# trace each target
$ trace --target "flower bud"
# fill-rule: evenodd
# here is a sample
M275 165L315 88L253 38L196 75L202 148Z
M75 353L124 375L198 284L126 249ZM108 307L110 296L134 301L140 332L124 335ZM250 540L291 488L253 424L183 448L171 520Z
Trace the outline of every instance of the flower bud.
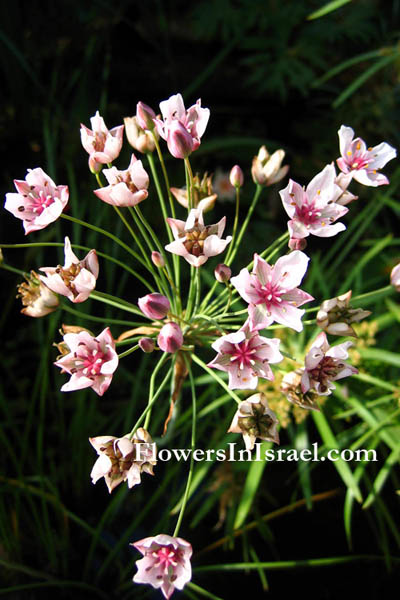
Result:
M154 151L155 147L155 143L152 134L145 130L139 126L137 117L124 117L125 130L128 141L131 146L138 151L142 153L150 153Z
M291 250L302 250L306 248L307 246L307 242L305 238L299 238L301 239L294 238L290 238L288 245Z
M103 164L95 160L95 158L91 155L90 155L88 160L90 172L95 175L95 174L100 173L103 167Z
M396 291L400 292L400 263L394 267L391 272L391 284L396 290Z
M175 353L183 344L183 335L181 329L177 323L173 322L169 322L163 326L159 333L157 341L159 348L165 352Z
M148 337L144 337L139 340L138 344L142 351L146 353L152 353L155 348L155 343L153 339Z
M243 184L244 178L242 169L237 165L236 165L231 169L230 174L230 182L233 187L241 187Z
M153 111L151 107L140 101L137 105L137 110L136 115L139 126L144 130L153 130L155 127L153 120L156 116L155 112Z
M152 293L138 299L138 303L140 310L149 318L155 320L163 319L166 316L170 309L170 303L168 299L164 295L157 293Z
M160 253L157 251L152 251L151 258L153 264L159 268L163 268L165 266L165 262L164 258L161 253Z
M230 280L231 276L231 271L230 267L222 263L218 264L214 271L215 277L218 282L223 283L224 283Z
M169 127L167 139L167 145L170 153L176 158L183 159L190 155L193 150L193 139L191 135L182 123L176 119L174 119Z

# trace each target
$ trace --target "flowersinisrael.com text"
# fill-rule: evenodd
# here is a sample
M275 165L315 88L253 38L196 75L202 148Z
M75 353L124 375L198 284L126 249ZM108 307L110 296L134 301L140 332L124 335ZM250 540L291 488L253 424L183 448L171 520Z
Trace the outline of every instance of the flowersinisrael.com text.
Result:
M373 449L341 449L333 448L320 455L317 443L313 443L311 448L295 449L291 448L263 449L263 444L256 442L252 451L245 449L236 450L237 443L233 442L227 444L227 449L209 449L205 450L198 448L193 450L189 448L164 448L157 451L155 444L151 444L152 450L152 459L167 462L171 460L182 461L189 461L193 454L193 459L197 462L212 462L216 461L220 462L266 461L270 462L297 461L313 462L326 461L336 462L341 459L347 462L353 461L360 462L377 462L377 452ZM136 444L136 452L139 460L142 444ZM147 450L150 445L146 444Z

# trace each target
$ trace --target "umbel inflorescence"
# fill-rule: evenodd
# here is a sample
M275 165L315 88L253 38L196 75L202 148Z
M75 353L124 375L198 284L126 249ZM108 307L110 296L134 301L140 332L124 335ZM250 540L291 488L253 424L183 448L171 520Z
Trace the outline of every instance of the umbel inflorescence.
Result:
M37 318L63 308L63 301L78 304L90 299L108 303L139 318L136 328L129 327L115 338L108 326L96 333L73 325L63 325L56 366L69 378L61 387L62 392L90 388L100 396L107 393L120 362L139 350L154 355L153 378L147 400L130 432L108 432L89 439L98 456L91 474L93 484L103 477L110 493L124 481L131 488L142 483L142 473L153 475L157 457L153 438L162 432L152 430L151 413L161 395L170 399L170 411L165 421L164 434L184 385L189 381L192 395L192 445L195 437L196 391L192 372L199 370L209 375L230 394L236 406L229 432L242 435L247 449L252 450L257 439L279 443L279 422L260 387L263 381L273 381L276 368L284 372L280 389L289 402L305 409L319 410L318 398L331 395L335 382L358 372L347 360L351 340L331 345L328 336L357 336L351 324L367 317L370 312L350 307L351 291L332 299L317 299L320 305L316 321L321 330L302 357L297 357L293 369L284 364L286 337L303 331L304 306L315 299L303 288L311 257L306 252L308 236L333 237L346 229L344 218L357 197L348 189L353 180L372 188L390 183L380 169L397 154L395 149L385 142L369 148L347 125L339 128L340 158L325 167L305 186L291 179L279 193L288 219L288 232L249 258L247 265L233 263L239 247L244 242L252 213L263 190L287 177L288 165L282 165L285 153L280 149L270 155L264 145L252 161L251 172L256 190L245 221L238 219L244 176L240 166L233 165L228 182L236 198L235 215L215 222L210 214L218 199L209 174L193 175L190 157L200 146L211 112L198 101L187 110L179 93L160 103L161 115L140 101L135 116L124 119L128 143L143 156L151 171L133 153L128 165L115 166L123 145L124 124L109 130L99 112L91 119L91 129L81 124L81 142L88 155L89 169L96 179L94 193L100 203L112 205L116 219L121 219L131 239L129 245L105 230L100 231L125 250L127 262L123 264L145 289L134 306L125 299L95 291L100 267L97 250L91 248L83 259L75 255L73 239L64 237L64 265L36 267L19 287L25 314ZM185 492L174 534L160 533L131 544L142 554L133 581L159 587L166 599L191 580L191 544L178 536L187 501ZM32 234L50 225L60 217L90 229L92 225L64 212L70 196L67 185L58 185L40 168L29 169L25 180L14 180L16 191L7 194L5 208L21 221L26 234ZM171 187L160 144L165 142L170 155L183 162L186 188ZM142 201L161 208L166 230L155 232L140 209ZM213 283L201 273L216 256L221 256L219 264L212 261ZM400 290L399 265L392 270L391 283ZM156 379L163 366L168 367L165 377ZM128 349L118 353L119 347L129 345ZM193 471L192 461L187 486ZM174 381L168 393L168 382Z

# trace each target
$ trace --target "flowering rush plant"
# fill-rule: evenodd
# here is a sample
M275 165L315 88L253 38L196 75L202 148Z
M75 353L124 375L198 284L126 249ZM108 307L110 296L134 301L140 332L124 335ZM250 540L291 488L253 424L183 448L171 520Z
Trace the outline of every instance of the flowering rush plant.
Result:
M215 220L211 214L219 200L210 175L193 174L192 164L208 127L210 112L199 100L187 109L180 93L160 102L160 115L141 101L137 105L136 115L125 119L125 123L109 130L98 111L91 119L91 129L81 124L81 139L95 183L96 212L108 211L107 220L121 220L128 239L80 219L70 212L68 185L57 184L39 167L29 169L25 179L14 180L16 191L6 194L5 210L21 221L26 235L34 237L39 230L52 226L57 219L95 231L119 247L126 257L122 261L98 249L76 245L71 231L59 245L64 247L64 265L48 260L49 266L37 266L19 287L24 314L37 318L58 310L93 321L102 321L91 312L82 313L71 306L94 300L116 307L122 317L94 330L71 323L62 325L54 365L60 369L59 381L62 393L89 388L100 397L110 393L109 387L118 385L118 368L123 361L133 371L132 354L149 353L152 366L146 401L133 408L137 413L129 431L95 431L89 441L97 455L91 474L93 484L103 479L110 495L124 482L134 495L136 486L146 486L147 475L157 476L157 445L165 446L184 397L191 397L191 460L174 530L151 533L131 544L141 554L133 582L154 586L169 600L175 589L193 586L191 564L192 544L178 535L192 492L198 409L198 379L201 374L222 388L224 400L213 408L226 407L230 424L228 440L238 440L251 453L257 441L268 445L279 444L280 421L267 390L306 413L319 410L343 379L358 373L348 354L357 333L352 325L370 316L370 311L350 306L351 290L342 291L336 298L314 298L307 290L307 273L313 262L312 237L329 238L343 234L352 203L358 199L350 189L354 180L365 186L377 187L390 183L381 170L397 153L386 141L370 148L348 125L339 128L339 156L307 182L286 181L288 170L282 148L270 155L263 145L250 166L255 192L245 218L241 219L244 185L251 187L245 166L232 165L228 183L237 203L234 213ZM287 232L240 262L253 214L262 191L279 184L282 213L288 215ZM132 302L96 288L106 260L116 264L135 280L136 300ZM162 151L182 163L186 186L172 188ZM142 210L145 204L162 213L164 229L157 232ZM133 151L128 164L121 164L120 154L124 144L124 132ZM391 273L392 288L400 289L398 265ZM163 414L163 428L154 414Z

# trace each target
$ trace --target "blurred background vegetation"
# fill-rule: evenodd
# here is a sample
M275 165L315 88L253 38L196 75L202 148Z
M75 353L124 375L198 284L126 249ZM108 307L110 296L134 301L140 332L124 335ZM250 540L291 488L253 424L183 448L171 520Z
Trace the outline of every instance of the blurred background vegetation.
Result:
M85 1L5 0L0 3L0 61L2 76L0 123L1 185L3 193L13 190L12 179L24 179L27 169L40 166L59 184L70 185L70 214L104 226L110 214L91 193L96 184L87 171L87 156L80 145L79 128L99 109L109 128L121 124L123 116L134 115L138 99L157 109L159 102L180 91L189 107L199 96L211 112L210 124L192 163L195 171L229 170L233 164L240 164L249 183L251 159L261 144L285 149L292 179L306 184L324 165L338 156L337 131L342 123L350 126L372 146L383 140L400 149L399 0L353 0L317 19L307 18L325 3L320 0L207 0ZM20 315L14 291L21 277L2 270L0 323L2 331L0 402L0 535L1 595L35 599L55 592L61 597L109 598L160 597L159 593L129 582L136 569L128 543L171 528L170 512L183 492L185 466L158 465L155 479L149 478L131 492L121 486L110 498L104 485L91 486L89 475L95 456L87 440L89 436L126 433L140 409L151 361L135 354L122 364L107 395L99 399L91 390L70 395L58 393L62 376L53 368L60 324L80 321L59 312L37 321ZM226 535L226 553L211 551L194 559L194 565L262 561L284 566L230 574L235 589L261 596L269 586L269 598L285 597L293 587L316 598L346 598L355 593L376 599L398 581L400 535L398 527L399 451L398 399L400 366L397 297L376 303L371 324L361 331L367 376L348 384L326 406L325 417L296 422L296 415L287 416L287 429L281 433L283 447L317 441L327 445L331 434L340 446L377 447L380 463L335 469L333 465L307 467L280 462L247 476L247 465L199 467L198 483L181 535L192 542L195 552ZM356 294L386 285L391 268L400 260L399 233L400 202L396 200L400 173L392 163L386 171L392 182L388 192L355 186L360 198L346 218L347 225L353 224L339 241L310 242L313 259L307 290L320 299L334 296L346 279ZM236 264L238 269L248 262L249 253L266 245L287 226L276 189L264 192L248 241ZM223 396L203 377L198 446L224 438L231 416ZM59 223L23 240L21 223L3 211L1 243L28 241L61 242L68 233L76 244L102 249L94 235ZM54 248L33 248L3 251L7 263L26 271L63 260ZM98 287L134 302L144 291L115 268L104 265ZM193 581L227 599L227 573L199 571ZM184 416L190 400L184 402L167 444L187 448L187 427ZM102 318L123 317L90 301L79 309ZM303 565L290 571L287 560L327 559L330 567ZM184 185L182 166L168 159L173 186ZM155 228L162 220L148 202L142 205ZM218 424L206 409L217 398L221 401ZM250 527L233 542L232 529L256 521L257 527ZM234 208L220 201L215 210L219 217ZM248 182L241 210L245 215L252 188ZM359 485L369 510L354 501ZM127 165L130 151L126 146L117 165ZM281 509L283 516L261 520L262 516ZM103 329L102 323L80 322L89 327ZM348 564L329 559L336 556L348 557ZM361 553L377 559L356 560ZM188 588L187 597L201 597ZM284 509L300 500L298 508Z

